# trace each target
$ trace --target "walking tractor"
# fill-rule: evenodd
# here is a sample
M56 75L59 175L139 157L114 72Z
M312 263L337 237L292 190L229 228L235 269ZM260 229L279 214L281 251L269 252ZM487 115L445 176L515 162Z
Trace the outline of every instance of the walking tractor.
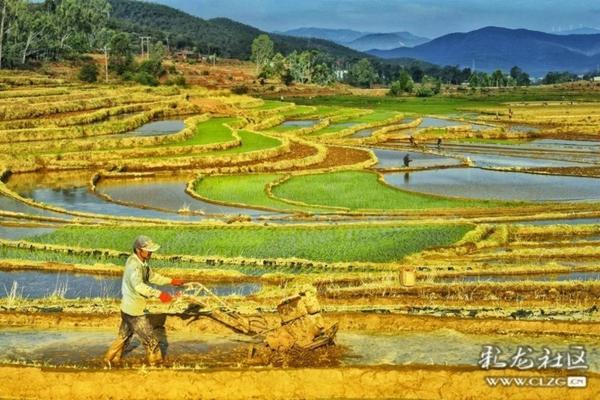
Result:
M289 297L282 300L276 307L280 321L270 326L260 311L253 314L245 314L235 309L213 293L201 283L192 282L184 284L184 289L174 302L169 304L167 310L152 310L152 312L160 312L171 315L176 315L184 319L189 319L190 323L203 317L209 318L225 326L235 332L257 338L260 342L260 346L273 352L282 353L293 351L306 352L333 345L338 327L337 323L327 326L321 313L323 309L317 299L316 290L312 287L306 287Z

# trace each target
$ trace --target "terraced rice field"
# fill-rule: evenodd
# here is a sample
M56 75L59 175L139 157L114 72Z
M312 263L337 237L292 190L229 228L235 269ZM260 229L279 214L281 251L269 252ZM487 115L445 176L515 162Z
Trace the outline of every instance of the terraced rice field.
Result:
M365 388L378 383L396 393L387 383L438 373L438 382L484 382L476 363L482 346L493 340L510 350L521 344L561 348L579 342L590 350L590 379L597 379L600 342L598 323L600 216L598 185L600 166L599 108L589 101L536 101L450 99L367 99L354 97L266 100L198 87L127 87L79 84L23 74L0 77L6 86L0 93L0 356L0 378L13 376L16 363L34 387L40 374L51 379L70 369L89 368L98 380L115 377L100 369L100 357L118 325L119 278L135 237L145 233L163 246L151 262L162 274L203 281L231 305L259 310L275 322L274 306L283 298L308 284L315 287L329 319L340 321L339 355L296 365L306 383L316 371L329 379L338 369L351 376L374 373L372 382L361 381ZM202 320L193 326L170 316L168 326L173 332L173 364L188 372L197 367L228 381L233 373L255 373L245 360L248 348L221 327ZM264 368L277 379L295 380L295 371ZM139 349L131 358L134 372L143 360ZM153 372L165 379L179 370L170 368ZM401 276L415 273L414 286ZM34 369L40 365L51 368L48 373ZM76 345L80 352L60 351Z

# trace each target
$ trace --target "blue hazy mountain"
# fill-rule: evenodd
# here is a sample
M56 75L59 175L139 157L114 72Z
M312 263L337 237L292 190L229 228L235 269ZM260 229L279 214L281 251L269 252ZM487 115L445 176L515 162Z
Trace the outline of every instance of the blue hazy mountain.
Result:
M496 27L488 27L465 33L454 33L442 36L424 44L410 48L402 47L391 50L371 50L369 54L388 59L410 57L440 65L458 65L462 67L471 67L474 63L477 70L490 71L500 68L506 71L516 65L534 76L541 76L550 71L570 71L576 73L582 73L597 69L600 59L600 34L558 35L523 29L511 29Z
M285 35L306 38L316 38L328 40L348 47L360 51L365 51L374 49L387 50L402 47L413 47L425 43L431 39L417 36L409 32L398 32L384 33L364 32L346 29L332 29L309 27L305 27L281 32Z

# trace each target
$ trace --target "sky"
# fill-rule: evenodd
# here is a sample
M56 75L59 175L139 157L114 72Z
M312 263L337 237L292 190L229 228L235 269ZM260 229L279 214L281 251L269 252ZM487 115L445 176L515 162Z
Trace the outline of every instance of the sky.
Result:
M281 31L302 27L316 27L378 32L408 31L415 34L431 38L454 32L465 32L487 26L500 26L510 28L523 28L548 32L586 27L600 28L600 1L594 0L410 0L149 0L177 8L202 18L227 17L256 27L268 32Z

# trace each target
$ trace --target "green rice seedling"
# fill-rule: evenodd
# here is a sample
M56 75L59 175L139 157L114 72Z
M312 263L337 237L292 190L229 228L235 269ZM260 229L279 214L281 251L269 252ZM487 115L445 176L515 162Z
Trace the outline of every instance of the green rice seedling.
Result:
M450 245L460 239L472 227L468 225L368 225L361 225L276 227L252 226L202 227L187 228L181 227L133 227L129 228L117 227L104 228L80 227L69 227L58 229L52 233L31 238L31 242L76 246L86 248L102 248L128 251L131 243L135 237L141 234L149 235L162 245L161 252L165 254L179 254L231 257L249 257L263 259L294 258L309 260L333 262L388 262L400 260L407 255L421 251L429 247Z

